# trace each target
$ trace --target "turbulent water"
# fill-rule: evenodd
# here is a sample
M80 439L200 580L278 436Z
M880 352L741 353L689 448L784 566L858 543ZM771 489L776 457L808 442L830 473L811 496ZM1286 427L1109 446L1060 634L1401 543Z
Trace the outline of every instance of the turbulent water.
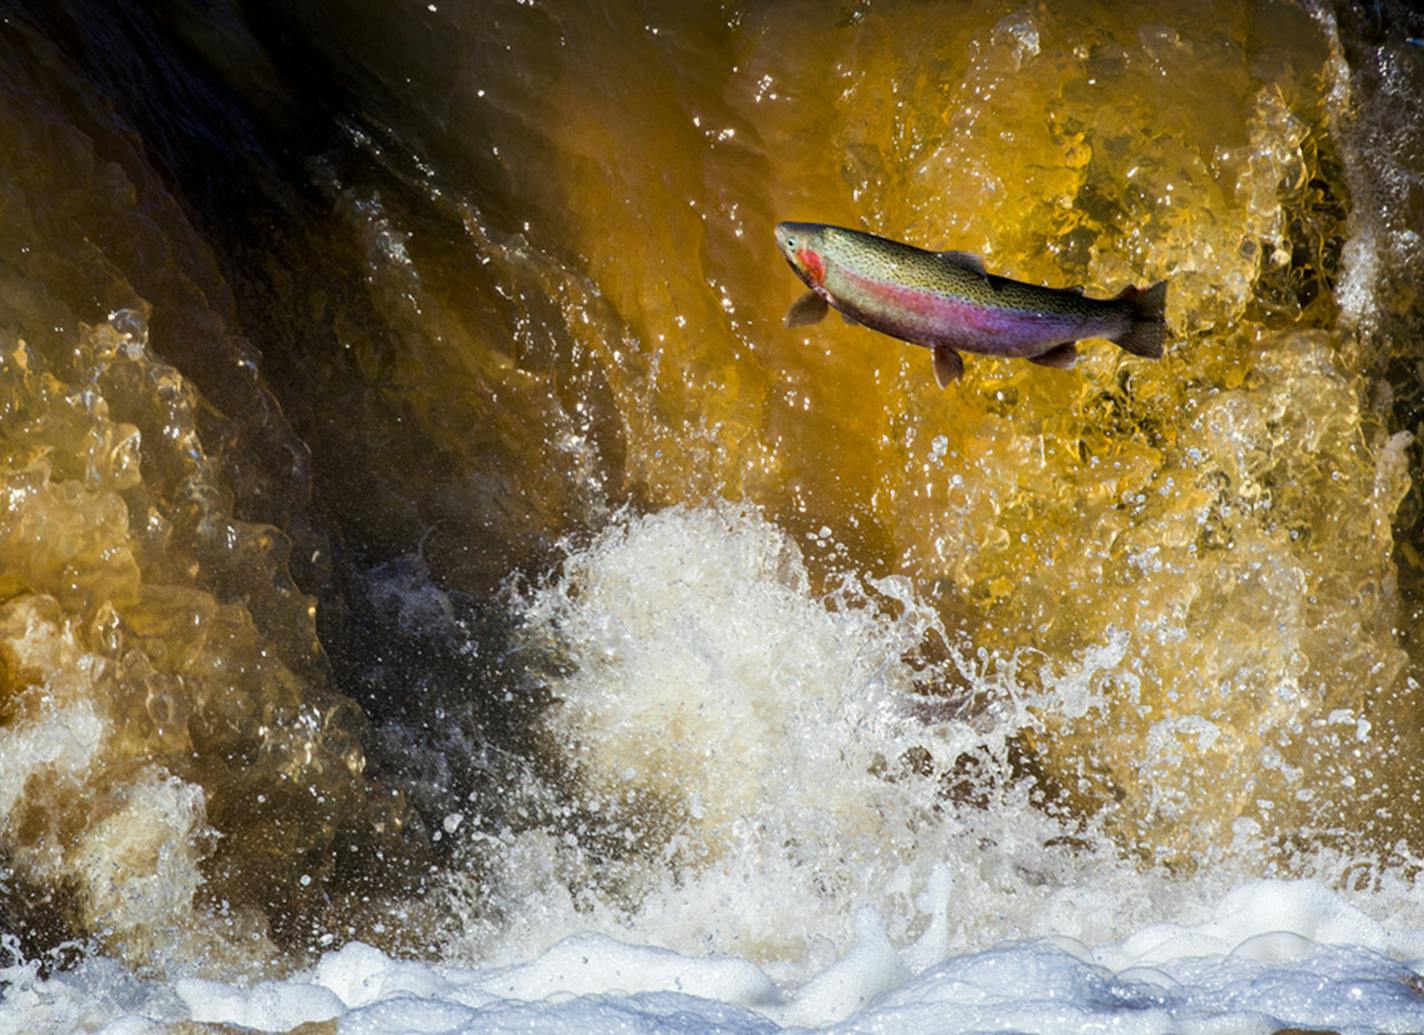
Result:
M281 978L356 940L392 955L478 966L526 961L574 932L753 961L788 989L824 975L857 937L896 946L907 974L1008 939L1056 935L1115 945L1164 916L1198 924L1243 880L1314 881L1380 921L1375 949L1424 957L1424 770L1424 507L1417 436L1424 418L1424 27L1402 8L1286 3L1041 4L216 3L0 5L0 902L0 1000L98 962L145 982ZM1167 355L1154 364L1095 341L1072 372L970 356L962 383L938 390L925 352L838 322L787 330L780 317L801 290L771 238L777 219L821 220L980 255L994 273L1099 295L1169 279ZM822 998L777 1022L838 1020L860 1001ZM97 1029L118 1009L57 1017Z

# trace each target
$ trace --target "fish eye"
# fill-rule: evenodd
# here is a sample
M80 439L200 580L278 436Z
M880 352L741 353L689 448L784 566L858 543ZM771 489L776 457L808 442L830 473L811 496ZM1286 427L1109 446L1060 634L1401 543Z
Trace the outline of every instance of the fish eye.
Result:
M796 239L791 236L787 236L786 240L787 246L794 249L796 246Z

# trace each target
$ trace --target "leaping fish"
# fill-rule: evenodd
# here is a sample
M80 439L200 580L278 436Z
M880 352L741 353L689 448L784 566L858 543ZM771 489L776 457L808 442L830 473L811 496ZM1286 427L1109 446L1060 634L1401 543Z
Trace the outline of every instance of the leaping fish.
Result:
M832 306L849 321L932 350L934 374L941 388L963 376L962 352L1022 358L1047 367L1070 368L1078 357L1074 342L1089 338L1109 339L1131 354L1156 359L1162 355L1167 281L1142 289L1130 286L1110 300L1086 297L1082 288L1052 289L988 274L978 256L958 251L933 252L857 230L816 223L780 222L775 231L777 243L786 260L810 289L792 305L785 318L787 327L818 323Z

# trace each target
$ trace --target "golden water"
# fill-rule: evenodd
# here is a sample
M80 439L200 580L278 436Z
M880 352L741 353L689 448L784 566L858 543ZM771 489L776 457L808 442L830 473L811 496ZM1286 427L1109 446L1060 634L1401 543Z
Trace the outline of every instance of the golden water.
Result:
M1032 712L1011 740L1012 773L1032 779L1037 808L1101 830L1135 864L1189 875L1201 854L1248 841L1264 867L1327 843L1382 857L1419 851L1419 449L1418 191L1420 60L1401 29L1286 2L1155 4L1149 18L1087 0L1070 4L612 5L292 5L232 22L103 23L86 29L120 56L81 56L40 16L14 18L0 40L0 863L35 947L78 933L136 962L294 959L326 933L421 946L420 879L453 864L435 834L460 800L498 820L506 785L419 783L395 748L454 727L487 739L556 789L599 766L592 727L562 748L493 631L417 686L362 652L361 573L405 555L441 589L503 609L502 580L549 571L557 537L603 527L615 510L745 499L802 544L816 591L846 571L906 575L952 649L965 649L1028 695L1056 686L1060 707ZM926 353L837 322L789 331L780 318L800 289L775 253L770 227L786 217L860 226L922 245L977 251L995 273L1103 294L1169 277L1169 348L1156 364L1096 341L1072 373L971 356L963 383L937 390ZM173 141L152 136L172 95L102 79L135 38L166 41L170 71L230 97L239 167L206 196L181 143L207 100L180 111ZM722 833L674 802L695 779L664 759L633 778L710 857ZM920 688L972 713L994 711L991 692L932 664Z

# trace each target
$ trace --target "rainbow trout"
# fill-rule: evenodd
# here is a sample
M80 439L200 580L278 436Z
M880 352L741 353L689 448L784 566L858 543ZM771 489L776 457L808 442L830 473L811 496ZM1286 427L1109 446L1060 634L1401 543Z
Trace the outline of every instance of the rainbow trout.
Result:
M1129 286L1111 300L1085 297L1082 288L1052 289L987 274L979 257L959 251L932 252L852 229L813 223L783 222L776 225L776 241L788 263L810 289L787 311L787 327L818 323L833 306L846 320L932 350L934 374L941 388L963 376L961 351L1025 359L1047 367L1070 368L1078 357L1074 342L1088 338L1106 338L1133 355L1159 359L1163 350L1166 280L1144 289Z

